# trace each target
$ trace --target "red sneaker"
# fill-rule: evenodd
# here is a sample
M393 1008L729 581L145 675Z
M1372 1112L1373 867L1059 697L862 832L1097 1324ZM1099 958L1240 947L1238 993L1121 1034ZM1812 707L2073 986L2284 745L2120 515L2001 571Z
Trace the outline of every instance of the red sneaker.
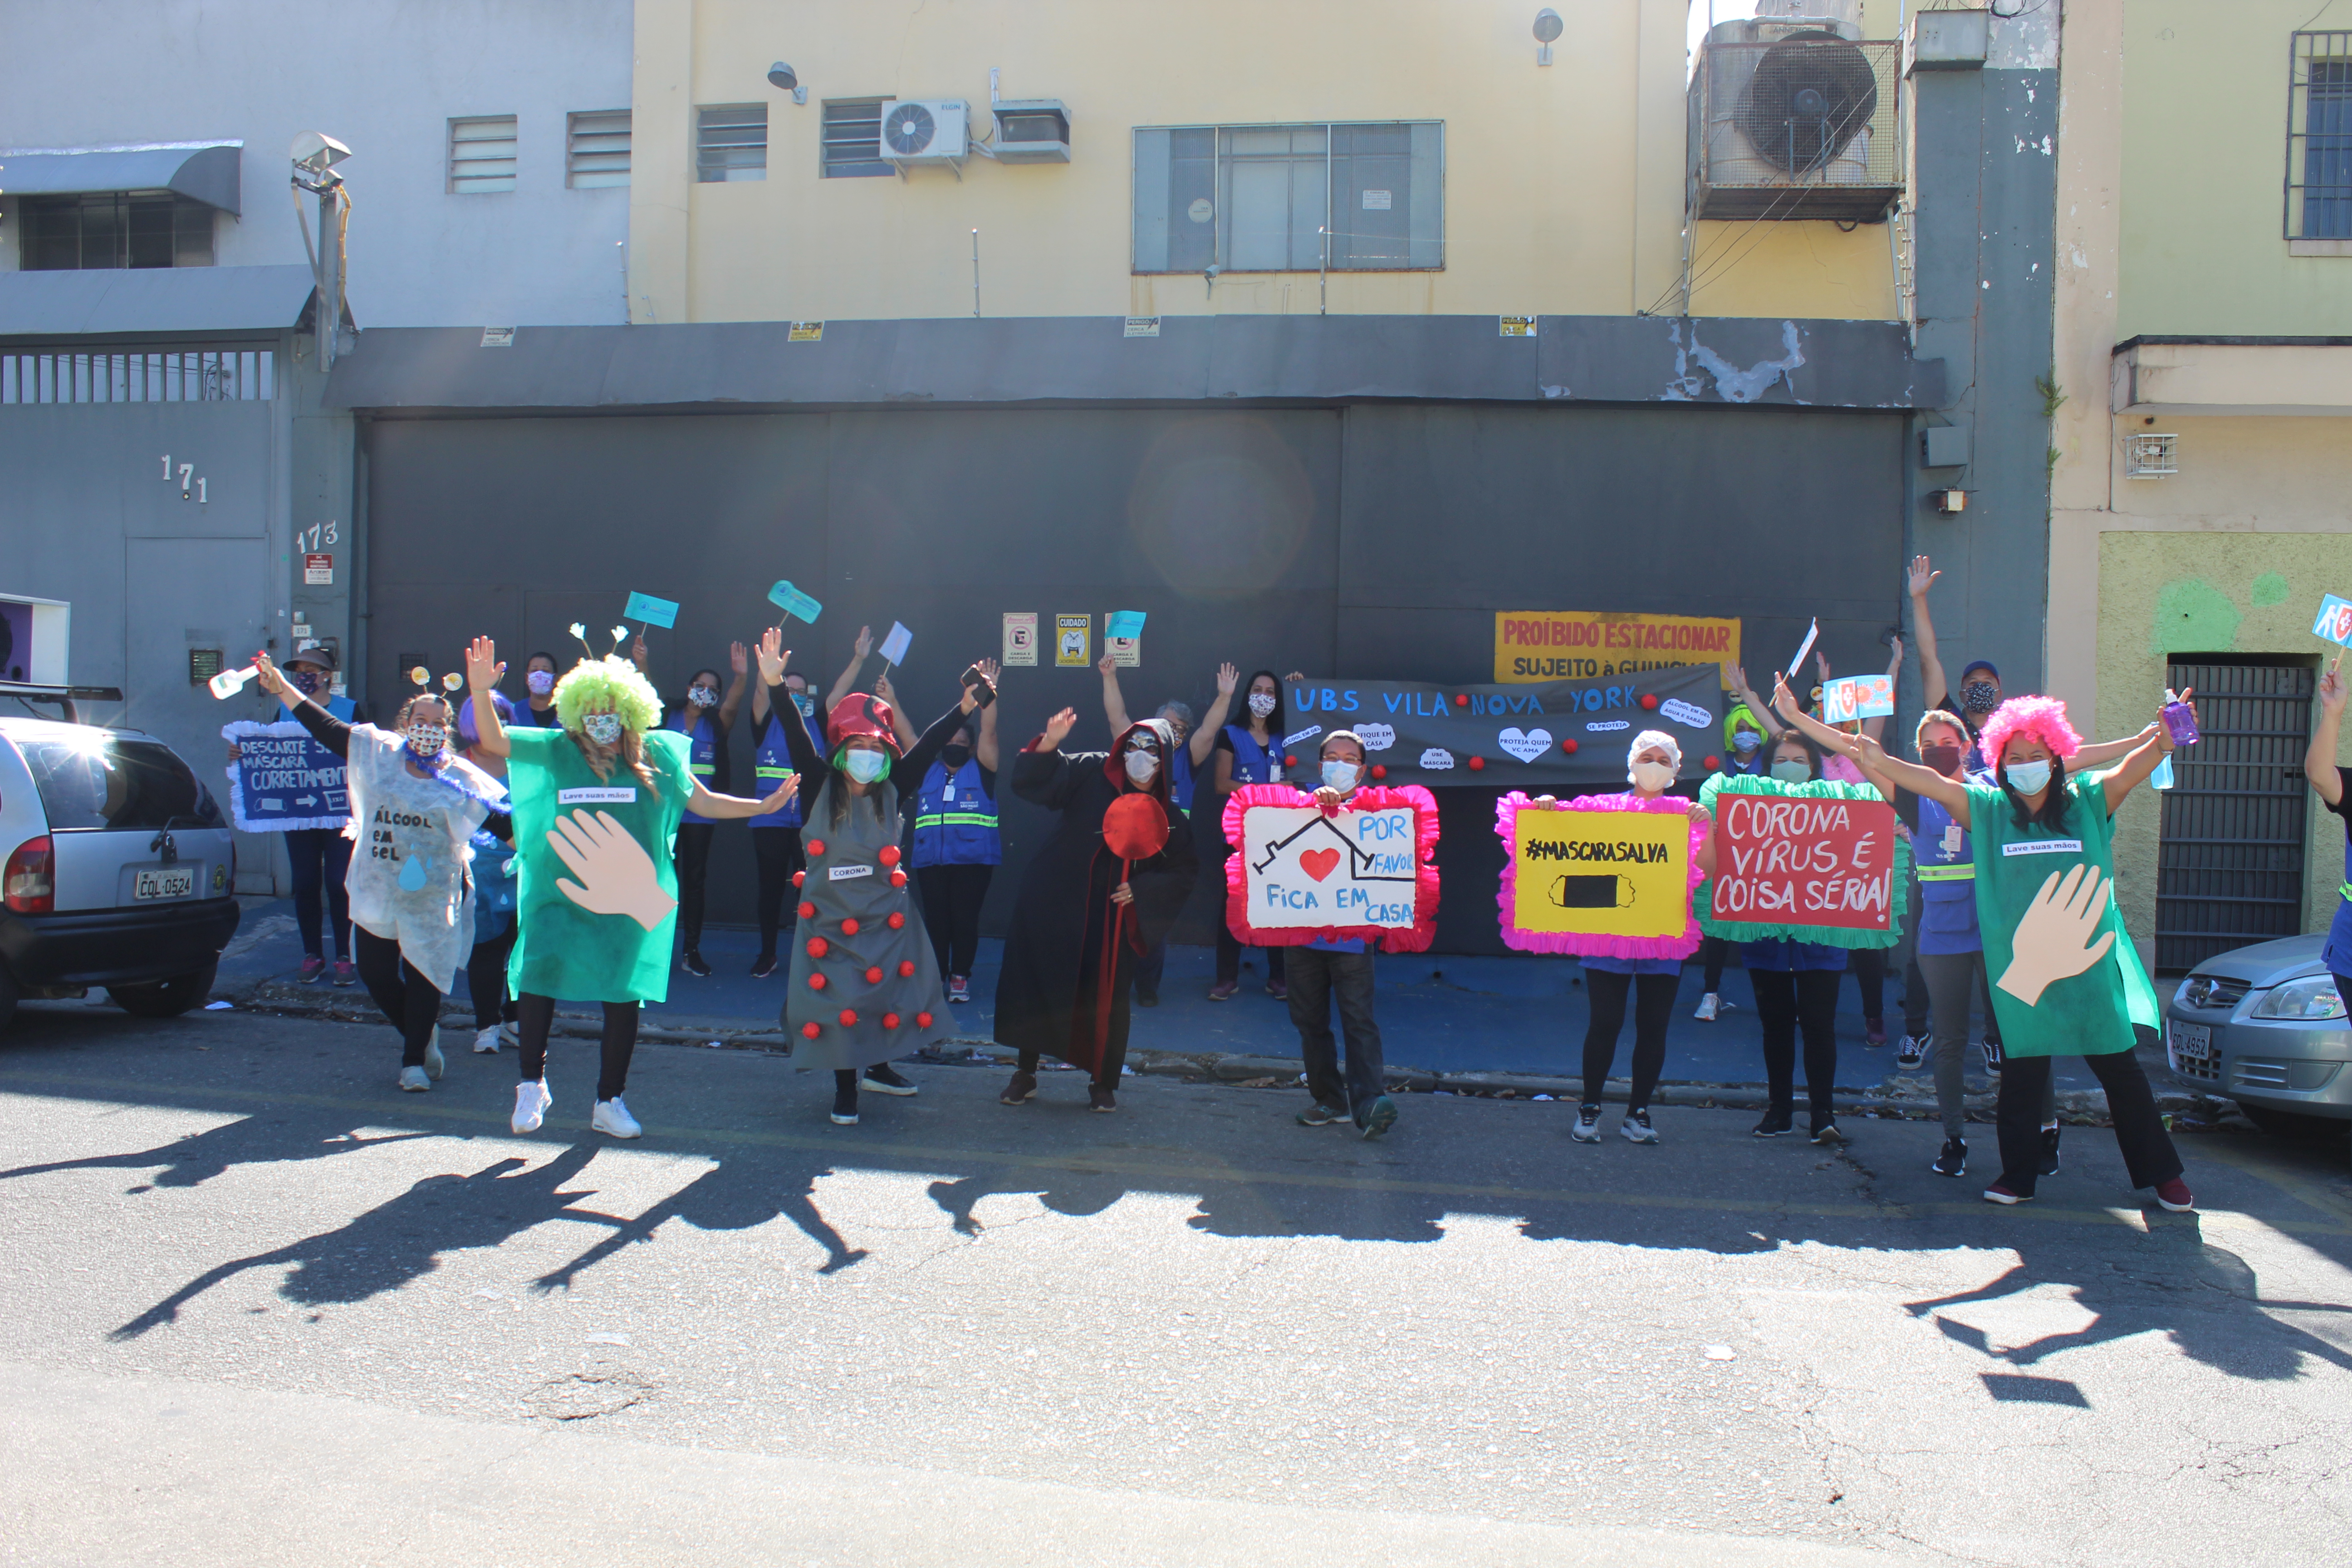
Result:
M2177 1177L2158 1185L2155 1189L2157 1199L2160 1206L2168 1212L2180 1213L2192 1211L2195 1207L2195 1200L2189 1188L2181 1177Z
M1982 1195L1985 1201L2004 1206L2032 1201L2032 1194L2021 1194L2003 1184L1998 1182L1983 1191Z

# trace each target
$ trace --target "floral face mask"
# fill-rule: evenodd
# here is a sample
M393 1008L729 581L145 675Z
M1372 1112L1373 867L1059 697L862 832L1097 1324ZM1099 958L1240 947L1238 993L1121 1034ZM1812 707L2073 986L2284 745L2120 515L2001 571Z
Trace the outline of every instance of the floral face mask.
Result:
M593 742L604 746L612 746L619 743L625 725L617 714L603 713L585 715L581 722L583 731Z

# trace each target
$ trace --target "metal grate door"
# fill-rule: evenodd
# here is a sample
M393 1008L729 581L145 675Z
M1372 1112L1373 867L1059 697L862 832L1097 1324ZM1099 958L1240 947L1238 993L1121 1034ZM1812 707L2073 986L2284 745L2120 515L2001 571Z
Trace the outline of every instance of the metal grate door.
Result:
M2227 663L2172 663L2167 679L2174 689L2194 688L2202 741L2173 753L2176 786L2163 795L2156 921L2158 970L2180 973L2221 952L2299 932L2303 903L2307 801L2301 763L2307 742L2315 671L2307 666Z

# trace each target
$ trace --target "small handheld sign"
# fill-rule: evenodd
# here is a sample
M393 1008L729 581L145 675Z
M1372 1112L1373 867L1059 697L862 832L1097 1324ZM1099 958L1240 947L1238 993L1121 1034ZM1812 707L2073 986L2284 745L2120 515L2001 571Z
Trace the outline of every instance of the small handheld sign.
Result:
M879 651L884 661L895 668L903 665L905 657L911 642L911 632L901 624L894 621L890 631L880 646Z
M787 614L812 624L818 618L822 608L821 604L786 580L778 580L768 592L768 599Z
M1813 647L1818 637L1818 618L1814 617L1809 624L1809 628L1800 647L1787 668L1786 674L1791 679L1797 679L1804 659Z
M1879 716L1891 716L1894 711L1893 683L1887 676L1837 678L1823 684L1822 698L1822 721L1834 724Z
M2326 595L2312 629L2314 635L2345 647L2352 647L2352 602L2331 594Z
M1119 611L1111 613L1108 617L1104 634L1107 639L1129 639L1140 638L1146 620L1146 612Z
M624 618L649 625L657 625L667 629L673 629L679 606L677 603L637 592L631 592L624 614Z

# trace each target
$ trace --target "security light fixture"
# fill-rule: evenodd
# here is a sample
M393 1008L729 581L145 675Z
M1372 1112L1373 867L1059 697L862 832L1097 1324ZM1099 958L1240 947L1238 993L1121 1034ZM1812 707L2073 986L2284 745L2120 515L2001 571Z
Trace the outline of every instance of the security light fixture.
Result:
M294 181L304 188L314 192L329 189L340 184L340 178L330 172L352 155L350 147L318 132L306 132L295 138L290 149Z
M794 104L806 104L807 89L798 84L794 68L786 62L777 61L771 66L766 73L768 81L779 90L790 92Z
M1532 32L1539 46L1537 63L1540 66L1549 66L1552 64L1551 44L1561 36L1564 30L1564 23L1556 10L1548 6L1538 10L1534 21Z

